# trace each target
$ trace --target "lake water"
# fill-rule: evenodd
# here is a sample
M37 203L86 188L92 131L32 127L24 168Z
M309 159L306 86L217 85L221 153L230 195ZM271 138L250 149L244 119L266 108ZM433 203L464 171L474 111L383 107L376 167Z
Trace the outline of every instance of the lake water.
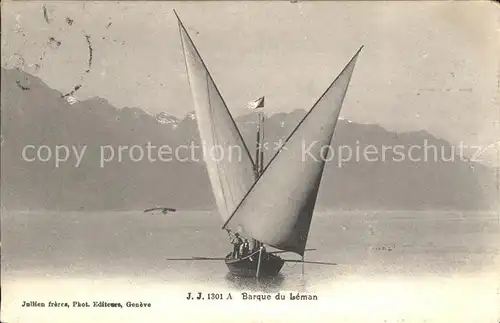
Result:
M206 212L182 212L152 215L137 211L94 213L70 212L2 212L2 320L8 322L69 322L115 322L157 321L156 317L163 317L160 321L213 322L231 321L260 322L303 321L372 322L494 322L499 318L498 279L500 228L498 217L490 213L433 212L322 212L314 216L307 247L317 249L306 254L306 260L334 262L339 266L305 265L303 277L301 265L286 263L278 277L271 280L237 279L230 276L224 263L220 261L169 261L165 258L198 256L221 257L231 249L226 232L221 230L221 221L216 215ZM152 307L135 309L21 308L23 301L115 301L150 302ZM225 298L231 293L232 300L206 301L187 301L187 292L207 292L222 293ZM317 295L317 301L279 301L274 299L278 292ZM241 300L241 292L270 294L274 300L266 301ZM295 254L283 254L286 259L300 259Z

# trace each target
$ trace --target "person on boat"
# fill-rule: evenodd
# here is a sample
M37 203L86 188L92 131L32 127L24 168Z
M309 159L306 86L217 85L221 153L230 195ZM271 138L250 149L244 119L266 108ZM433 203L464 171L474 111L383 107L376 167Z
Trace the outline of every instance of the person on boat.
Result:
M240 244L239 253L240 257L242 258L246 256L247 255L245 245L246 242L244 242Z
M249 252L252 253L256 250L257 246L256 245L256 240L252 238L249 242Z
M255 241L255 251L257 251L262 245L262 243L260 241L256 240Z
M266 249L264 245L263 244L260 248L261 252L260 250L262 257L262 259L266 259L268 258L268 254L266 253Z
M243 241L240 236L239 233L235 233L231 240L231 242L233 245L233 258L239 258L239 253L240 249L241 245L242 247Z
M250 254L251 251L250 247L249 242L246 238L243 245L243 255L245 256L249 254Z

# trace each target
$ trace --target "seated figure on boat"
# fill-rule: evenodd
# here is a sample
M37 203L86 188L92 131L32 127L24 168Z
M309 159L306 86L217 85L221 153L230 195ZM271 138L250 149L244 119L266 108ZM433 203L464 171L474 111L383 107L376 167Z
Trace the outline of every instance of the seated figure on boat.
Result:
M233 233L235 234L231 236L231 234L229 230L228 232L230 235L230 241L232 245L233 243L233 250L232 257L236 259L237 258L239 258L240 254L240 250L243 245L243 241L240 236L239 233Z
M244 241L240 246L240 257L242 258L247 256L247 254L248 256L250 251L249 247L249 243L247 239L244 239Z
M252 253L255 251L256 247L256 240L254 239L250 239L248 249L249 247L249 252Z
M265 259L269 258L268 253L267 254L266 249L264 245L262 245L260 246L262 258Z

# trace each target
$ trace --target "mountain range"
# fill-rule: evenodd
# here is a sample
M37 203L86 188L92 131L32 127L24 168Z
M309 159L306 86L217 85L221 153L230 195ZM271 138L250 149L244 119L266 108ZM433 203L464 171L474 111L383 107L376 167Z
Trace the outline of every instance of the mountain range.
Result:
M186 117L179 119L164 112L154 115L136 107L116 108L100 97L77 101L49 87L39 78L16 69L2 69L1 101L1 132L2 136L1 157L1 200L3 208L27 210L133 210L158 205L163 205L183 209L213 209L215 205L203 160L164 161L145 158L135 162L139 149L131 156L131 147L161 146L176 147L193 143L200 144L195 114L186 108ZM334 153L342 146L350 147L353 154L382 147L400 147L400 152L390 149L382 154L372 153L370 158L354 158L339 164L336 156L326 165L317 205L318 209L373 210L494 210L497 191L493 169L460 157L458 150L445 140L437 138L425 131L399 133L388 131L379 125L361 124L342 119L338 123L332 145ZM280 113L267 116L265 124L266 160L270 158L307 111L296 110L289 113ZM256 114L250 113L235 119L251 152L255 146ZM55 148L63 145L69 148L70 158L56 165L54 160ZM424 143L428 146L436 146L437 150L415 149L411 157L415 160L427 157L427 161L401 160L403 152L408 152L412 146L421 147ZM23 148L32 145L25 152L30 159L36 158L37 148L44 146L39 155L45 160L49 149L53 157L46 161L27 161L23 156ZM114 151L113 159L102 165L102 148L110 160ZM79 152L86 147L78 166L74 151ZM128 150L122 151L122 160L118 160L118 146L127 146Z

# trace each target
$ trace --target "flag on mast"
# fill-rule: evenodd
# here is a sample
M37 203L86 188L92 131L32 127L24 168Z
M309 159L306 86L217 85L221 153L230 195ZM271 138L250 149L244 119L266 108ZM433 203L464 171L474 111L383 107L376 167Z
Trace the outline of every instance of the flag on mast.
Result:
M252 109L252 110L265 107L264 106L264 96L254 101L249 102L247 106L248 109Z

